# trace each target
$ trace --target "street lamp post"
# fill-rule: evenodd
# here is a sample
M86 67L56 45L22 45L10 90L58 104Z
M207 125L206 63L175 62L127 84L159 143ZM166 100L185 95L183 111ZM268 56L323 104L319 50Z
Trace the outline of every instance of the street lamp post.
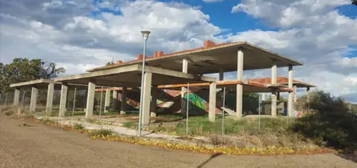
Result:
M143 109L143 94L144 82L145 66L146 50L147 42L150 32L151 31L144 30L146 31L141 31L141 33L144 39L143 55L142 60L142 65L141 80L140 97L139 117L138 130L138 135L141 136L142 127Z

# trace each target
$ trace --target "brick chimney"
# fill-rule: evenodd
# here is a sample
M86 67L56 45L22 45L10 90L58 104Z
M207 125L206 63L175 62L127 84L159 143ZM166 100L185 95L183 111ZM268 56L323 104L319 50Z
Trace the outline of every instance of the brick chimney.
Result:
M122 64L124 62L121 60L119 60L114 63L116 64Z
M155 51L154 53L154 57L162 57L164 54L164 52L162 51Z
M137 54L136 60L142 60L143 58L143 54L139 54L138 56Z
M203 42L205 43L204 44L203 47L206 48L212 47L216 45L213 41L207 40Z

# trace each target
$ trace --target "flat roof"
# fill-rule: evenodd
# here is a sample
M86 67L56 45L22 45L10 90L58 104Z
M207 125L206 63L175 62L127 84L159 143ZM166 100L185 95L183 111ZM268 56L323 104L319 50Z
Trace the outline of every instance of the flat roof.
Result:
M21 82L10 84L10 87L14 88L21 87L31 87L33 86L39 88L47 88L49 83L53 83L55 84L55 88L57 89L61 88L58 86L62 84L61 82L56 82L52 79L36 79L38 80L33 80L29 81ZM85 84L68 83L67 84L67 85L81 87L85 86L88 84L83 85Z
M244 53L244 70L260 69L271 68L275 63L278 67L295 66L302 65L302 63L258 47L245 42L234 42L230 43L214 44L209 46L176 52L159 56L146 57L146 63L151 66L155 66L178 71L182 71L182 59L186 58L189 62L188 67L188 72L193 74L216 73L222 71L227 72L236 71L237 67L237 53L238 49L242 49ZM141 59L137 59L137 60L104 66L89 70L89 72L97 71L107 69L141 63Z
M136 87L140 86L141 73L142 65L136 64L131 65L127 65L113 68L109 69L104 69L99 71L89 72L81 74L62 77L54 78L54 82L72 83L83 84L87 84L91 81L98 85L116 87L120 87L124 86L131 87ZM145 66L145 72L152 72L152 85L167 84L184 83L191 82L189 83L200 82L214 81L217 79L210 77L196 75L164 69L157 67Z
M29 81L16 83L10 84L10 87L16 87L14 88L18 87L31 86L37 86L39 87L44 86L48 87L46 86L51 82L53 82L49 79L36 79L38 80L33 80Z

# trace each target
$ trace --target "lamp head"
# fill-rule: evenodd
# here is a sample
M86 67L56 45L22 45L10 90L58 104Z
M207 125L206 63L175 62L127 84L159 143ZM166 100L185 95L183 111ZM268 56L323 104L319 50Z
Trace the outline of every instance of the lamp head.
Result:
M149 36L150 32L151 31L145 30L141 31L142 34L144 39L147 40Z

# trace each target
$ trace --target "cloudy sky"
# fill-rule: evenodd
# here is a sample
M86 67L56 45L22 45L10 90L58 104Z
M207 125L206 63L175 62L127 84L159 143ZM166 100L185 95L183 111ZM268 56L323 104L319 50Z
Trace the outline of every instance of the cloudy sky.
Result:
M139 31L143 29L150 29L152 33L149 42L150 51L159 50L169 52L201 46L203 41L209 39L217 42L238 41L247 41L304 63L303 67L295 68L295 78L303 80L318 85L320 89L330 92L336 96L342 96L351 101L357 102L357 6L350 5L351 0L224 0L181 0L177 1L167 0L35 0L0 0L0 62L9 63L14 57L40 58L66 68L66 74L80 73L90 68L101 65L113 60L132 60L142 49L142 38ZM249 74L255 77L270 76L270 69ZM286 75L287 68L279 69L279 75Z

